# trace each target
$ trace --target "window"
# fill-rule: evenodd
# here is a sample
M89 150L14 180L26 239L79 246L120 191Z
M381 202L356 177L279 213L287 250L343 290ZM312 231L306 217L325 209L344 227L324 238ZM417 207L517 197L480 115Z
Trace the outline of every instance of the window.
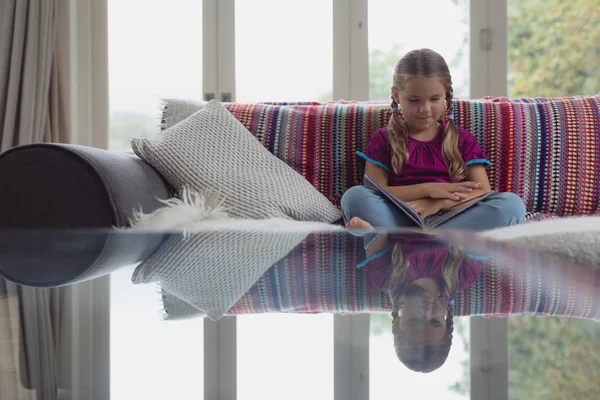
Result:
M390 90L394 65L408 51L419 48L430 48L441 54L448 64L453 78L454 96L461 98L469 98L469 0L433 0L421 1L401 0L392 2L385 0L368 0L369 33L369 58L370 100L390 100ZM424 23L424 18L411 18L401 17L406 15L417 16L427 15L427 24ZM431 13L432 8L438 12Z
M536 398L600 398L600 386L598 372L600 368L600 326L597 321L552 317L517 317L509 318L509 399Z
M235 25L236 101L241 102L274 101L281 102L326 100L331 100L333 87L333 59L332 0L307 0L300 2L269 0L237 0L235 4Z
M110 354L111 392L110 396L111 400L128 400L134 398L141 398L151 400L160 400L169 398L186 399L202 399L204 394L204 366L203 362L204 346L203 340L204 320L200 318L177 321L163 321L161 317L161 299L159 289L155 283L139 285L131 285L132 269L126 268L111 274Z
M167 2L159 0L108 0L109 44L110 120L109 150L129 150L131 138L150 137L159 132L160 114L160 99L171 97L202 101L202 0L174 0Z
M282 399L282 393L286 399L333 399L333 314L308 315L288 314L264 314L262 315L246 315L237 317L237 382L237 400L263 399L268 400Z
M508 96L513 97L552 97L596 94L600 92L600 71L597 64L600 59L600 32L597 28L600 23L600 0L561 1L557 0L507 0L508 24Z
M434 399L470 399L469 373L470 369L469 352L470 333L469 328L469 317L454 317L453 343L445 364L437 370L427 374L413 372L403 365L396 356L391 328L391 315L385 314L373 314L370 319L371 327L369 346L369 354L370 400L384 400L393 398L418 395L419 398Z

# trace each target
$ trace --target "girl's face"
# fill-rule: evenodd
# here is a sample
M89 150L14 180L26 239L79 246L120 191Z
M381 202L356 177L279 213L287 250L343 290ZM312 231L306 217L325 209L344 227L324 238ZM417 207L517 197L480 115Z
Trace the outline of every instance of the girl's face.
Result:
M439 79L417 76L409 79L399 91L392 87L392 95L396 101L398 103L410 132L417 133L424 132L430 129L437 129L437 123L443 115L446 108L445 93L445 89Z
M419 287L412 287L406 297L404 301L401 314L393 323L393 331L396 337L406 345L421 345L435 343L439 342L444 336L446 332L446 310L443 300L424 289Z

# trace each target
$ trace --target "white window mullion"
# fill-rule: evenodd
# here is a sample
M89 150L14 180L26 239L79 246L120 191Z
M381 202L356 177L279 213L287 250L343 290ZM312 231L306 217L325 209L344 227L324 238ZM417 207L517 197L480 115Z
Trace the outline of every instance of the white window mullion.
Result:
M350 94L352 100L369 100L369 60L368 37L368 4L367 0L349 0L350 4L350 26L349 35L351 40L350 53L350 64L351 68L350 75Z
M350 30L350 4L348 0L333 0L333 93L332 100L350 99L350 84L351 80L350 75L350 56L351 38L348 33Z
M217 17L217 30L216 34L217 42L217 78L218 100L222 102L230 102L235 101L235 77L236 73L235 56L235 0L218 0Z
M507 91L507 4L506 0L487 0L483 1L470 1L470 35L471 47L470 66L471 72L470 97L476 99L485 96L505 96Z
M355 315L334 315L334 400L368 400L369 396L369 332L370 326L368 314L359 314Z
M237 396L237 362L236 317L225 317L217 321L213 321L205 317L204 326L204 400L235 400Z
M470 6L470 98L474 100L490 94L489 73L489 50L487 49L486 38L490 28L488 21L488 7L487 0L483 1L471 1Z
M508 346L507 319L501 318L489 319L481 317L472 317L470 321L471 331L471 356L470 397L476 399L501 400L508 400Z
M507 14L507 0L488 0L488 21L492 34L492 47L489 53L489 72L490 80L489 95L494 96L507 96L508 54L508 44L507 31L508 27Z
M476 99L485 96L505 96L507 92L507 0L470 1L471 58L470 63L471 72L470 77L470 97ZM472 317L470 323L470 333L471 339L470 352L471 374L470 379L471 385L470 392L471 398L481 398L496 400L508 400L508 326L507 319L489 319L478 317Z
M203 0L203 75L204 101L215 99L226 102L235 100L235 6L234 0ZM204 322L204 398L208 400L236 400L237 393L237 319L232 316L223 318L217 321L212 321L206 318Z
M218 59L217 30L217 13L218 5L217 0L203 0L202 41L202 51L203 81L202 83L204 91L203 100L208 101L218 97Z
M333 0L333 100L367 100L369 96L369 67L368 44L368 7L367 0Z
M333 100L368 100L369 96L368 16L368 7L367 0L333 0ZM358 315L334 315L334 399L364 400L369 398L369 315L365 314Z

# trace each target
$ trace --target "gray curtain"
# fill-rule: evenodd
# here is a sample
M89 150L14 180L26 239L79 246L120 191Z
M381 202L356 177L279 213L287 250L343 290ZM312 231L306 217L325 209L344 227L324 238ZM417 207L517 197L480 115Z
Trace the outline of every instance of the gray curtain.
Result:
M56 35L56 24L59 0L0 0L0 153L15 146L45 141L68 142L68 133L64 87L64 78L60 66ZM59 353L63 351L65 318L69 315L66 301L69 292L62 289L42 290L18 287L0 278L0 400L54 400L58 398L57 387L61 378L57 374Z
M2 53L0 59L0 127L1 131L0 152L14 146L43 141L48 119L50 82L52 74L52 63L54 56L56 8L56 0L1 0L0 5L0 49Z
M16 286L0 279L0 287L4 288L5 298L0 299L0 399L5 400L32 400L36 399L36 392L26 388L20 381L20 360L21 356L20 335L20 306Z

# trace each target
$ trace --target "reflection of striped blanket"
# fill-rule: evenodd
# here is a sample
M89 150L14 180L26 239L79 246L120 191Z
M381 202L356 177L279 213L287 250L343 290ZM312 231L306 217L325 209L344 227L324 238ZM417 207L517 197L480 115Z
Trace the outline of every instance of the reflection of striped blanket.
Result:
M339 234L321 235L311 234L299 246L267 272L231 310L229 314L284 312L314 313L323 312L346 313L375 312L390 312L388 297L370 284L365 269L358 269L354 266L363 259L361 240L352 236ZM548 259L538 254L526 252L513 247L507 248L499 247L496 252L505 256L505 260L485 265L474 285L457 295L455 302L455 313L459 315L545 314L600 319L600 271L582 268L567 261L558 262L554 259Z
M600 211L600 96L587 97L520 99L511 102L504 98L466 101L454 101L455 119L459 125L473 133L494 165L488 170L494 189L500 191L511 191L521 195L529 212L548 213L559 215L590 214ZM272 152L299 172L337 206L344 191L350 187L360 184L364 169L354 153L365 148L370 134L387 123L390 115L389 104L380 102L361 102L352 101L324 103L287 103L227 104L228 109ZM544 219L537 214L535 219Z

